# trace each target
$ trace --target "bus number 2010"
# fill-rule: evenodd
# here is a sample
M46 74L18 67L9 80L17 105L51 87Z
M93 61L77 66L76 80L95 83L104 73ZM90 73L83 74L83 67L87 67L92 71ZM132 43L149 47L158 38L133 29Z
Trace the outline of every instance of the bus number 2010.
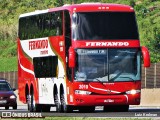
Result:
M79 87L79 89L88 89L88 85L80 84Z

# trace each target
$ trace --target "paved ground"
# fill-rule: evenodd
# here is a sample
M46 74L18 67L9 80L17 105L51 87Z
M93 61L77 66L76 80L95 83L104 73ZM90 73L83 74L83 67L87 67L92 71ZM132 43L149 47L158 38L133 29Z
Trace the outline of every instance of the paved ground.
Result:
M19 100L18 91L17 89L14 93L17 95L17 104L20 105L26 105L24 104Z
M154 107L130 107L129 112L104 112L101 107L99 107L94 111L96 112L90 113L79 113L78 111L74 111L71 113L58 113L56 112L54 107L51 108L51 112L45 113L31 113L27 111L27 106L25 105L18 105L18 109L17 110L13 110L10 108L9 110L5 110L2 108L0 108L0 116L5 116L10 115L10 117L14 118L18 116L20 117L24 117L22 115L26 115L25 118L29 116L26 116L31 114L35 115L38 114L40 116L47 117L51 116L60 117L84 117L82 118L89 117L107 117L105 118L114 117L125 117L142 118L150 118L158 120L160 120L160 108Z
M142 89L141 100L141 104L138 106L130 106L129 111L130 112L105 112L103 111L103 107L97 107L94 113L80 113L77 111L73 111L73 113L58 113L55 111L55 107L53 107L51 108L51 112L45 113L41 113L39 114L43 116L47 117L46 116L67 117L103 117L126 117L147 118L151 118L156 120L160 120L160 97L159 92L160 94L160 89ZM16 117L16 115L21 115L26 114L24 115L28 115L32 114L27 110L27 105L19 101L18 92L16 89L15 94L16 94L18 98L17 97L18 106L17 110L13 110L10 106L10 109L9 110L5 110L5 109L0 107L0 116L2 116L2 114L7 115L5 114L9 114L13 117Z
M142 89L141 92L141 102L140 106L160 106L160 89Z

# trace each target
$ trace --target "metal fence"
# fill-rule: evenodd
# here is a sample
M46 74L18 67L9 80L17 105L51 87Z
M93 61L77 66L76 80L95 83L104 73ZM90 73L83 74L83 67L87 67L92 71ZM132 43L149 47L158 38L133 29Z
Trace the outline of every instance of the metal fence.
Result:
M160 63L154 63L152 64L151 64L150 68L144 68L142 64L142 88L160 88ZM18 87L18 83L17 76L18 78L17 71L12 71L10 72L0 72L0 78L6 78L9 83L10 83L13 88L17 88Z
M18 88L18 78L17 80L18 76L17 71L12 71L8 72L0 72L0 78L4 78L7 79L7 80L13 88Z
M142 67L142 88L160 88L160 63L155 63L151 64L150 68L146 68Z

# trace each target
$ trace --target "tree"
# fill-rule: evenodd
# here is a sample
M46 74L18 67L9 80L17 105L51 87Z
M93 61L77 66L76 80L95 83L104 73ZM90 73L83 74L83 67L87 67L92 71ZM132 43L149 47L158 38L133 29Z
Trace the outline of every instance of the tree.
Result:
M55 0L54 5L55 7L59 7L64 5L64 4L63 0Z

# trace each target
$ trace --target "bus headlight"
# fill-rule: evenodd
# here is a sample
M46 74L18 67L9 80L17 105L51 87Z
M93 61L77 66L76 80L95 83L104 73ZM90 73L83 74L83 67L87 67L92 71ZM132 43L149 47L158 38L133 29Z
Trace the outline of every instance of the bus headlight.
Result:
M129 90L131 91L126 91L126 94L132 94L133 95L141 92L141 90Z
M75 94L88 95L92 94L90 93L92 92L80 90L75 90Z

